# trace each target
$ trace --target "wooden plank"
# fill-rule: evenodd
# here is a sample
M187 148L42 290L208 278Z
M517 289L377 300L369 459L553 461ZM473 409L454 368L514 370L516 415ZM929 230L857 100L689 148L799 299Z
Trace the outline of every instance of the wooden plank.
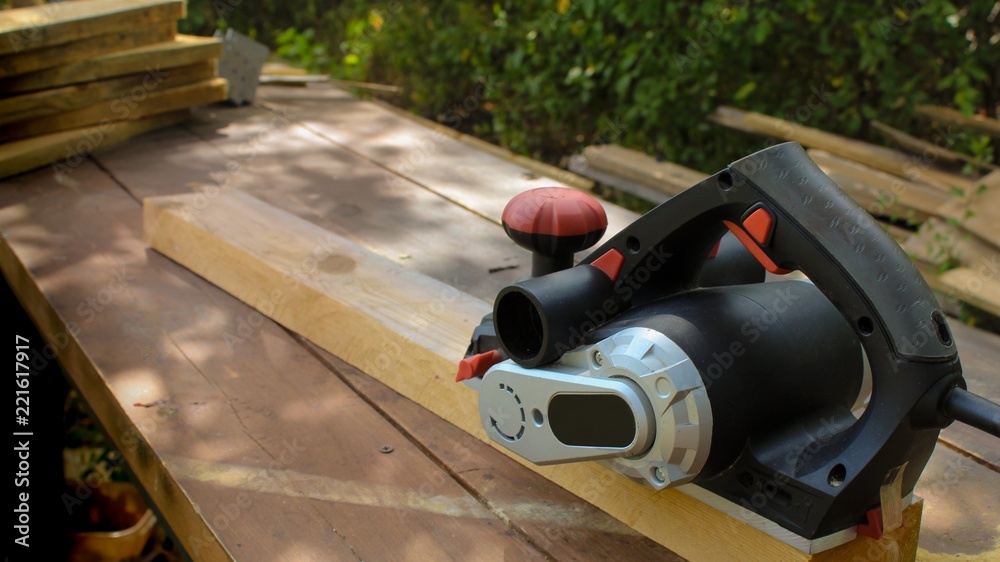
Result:
M938 266L954 266L954 262L975 268L990 263L992 257L996 255L996 250L973 234L966 232L958 226L936 218L932 218L922 224L919 230L901 245L911 257Z
M450 380L457 358L462 356L470 330L489 306L448 286L406 270L343 239L336 241L337 252L319 264L316 276L302 281L301 296L277 306L266 306L268 296L290 269L303 260L318 236L332 236L317 227L244 194L232 191L219 196L195 214L192 196L155 197L144 201L144 233L151 246L247 302L266 307L273 318L484 441L473 391ZM515 459L685 557L720 558L739 552L753 559L807 560L811 557L675 490L657 492L592 463L540 467Z
M948 290L958 298L966 302L984 310L1000 318L1000 281L995 270L985 269L978 270L963 267L950 270L940 275L939 280Z
M980 238L988 242L1000 251L1000 171L994 171L980 179L976 184L976 188L967 200L957 200L950 202L942 212L951 217L964 229L975 234Z
M657 560L679 562L683 559L561 488L555 485L451 424L443 422L431 412L336 357L306 341L301 340L358 392L391 417L396 425L422 444L467 488L479 494L516 528L554 560L599 559L646 561ZM537 513L525 513L524 505L545 506Z
M115 32L123 28L150 26L157 23L174 22L185 17L185 4L180 0L91 0L87 2L62 2L20 9L0 11L0 55L18 54L33 50L60 45L102 34Z
M504 285L524 274L524 268L488 273L491 266L513 256L523 260L528 254L512 245L496 225L402 179L392 187L383 179L384 171L365 160L341 150L290 122L276 128L271 113L256 106L198 110L198 118L184 125L204 137L203 141L178 128L161 131L98 156L99 163L138 198L173 193L188 193L187 182L211 182L212 186L198 186L209 205L220 172L233 163L241 166L222 180L227 189L245 189L332 232L343 234L408 267L490 298ZM412 403L423 415L409 426L401 419L402 401L385 401L365 391L361 393L426 448L434 452L443 466L515 528L556 559L579 559L582 553L616 553L619 560L672 559L669 552L620 523ZM525 509L524 500L534 497L548 507L534 511ZM428 224L400 235L400 224L423 224ZM479 447L469 453L473 442Z
M721 106L708 116L709 120L724 126L756 135L798 142L804 146L820 149L913 181L937 187L945 191L957 188L969 193L974 186L973 181L965 177L932 168L929 162L880 146L847 138L813 128L758 113L745 111L727 106Z
M222 57L222 42L218 38L177 35L174 39L141 47L106 53L57 67L0 79L0 95L9 95L95 81L123 75L147 72L152 69L179 67Z
M274 129L275 117L294 119L297 107L290 96L279 114L262 115L256 107L203 109L190 127L206 141L197 143L185 132L174 128L150 135L101 155L101 163L140 197L182 191L186 181L211 182L209 172L217 178L230 164L240 164L239 172L224 174L224 185L251 188L259 196L326 229L348 234L355 240L409 268L418 270L488 301L506 281L497 279L504 275L520 276L517 270L477 275L497 262L493 252L510 244L496 226L493 233L479 231L474 222L468 223L422 196L388 188L389 182L374 172L352 176L350 170L367 164L361 158L341 163L337 152L326 152L304 137L279 134L285 129ZM993 365L1000 362L1000 346L982 345L972 348L983 360L971 361L965 333L952 321L954 335L959 343L969 387L996 399L1000 392L988 392L975 381L993 376ZM951 444L983 459L996 454L995 444L983 435L977 449L978 432L955 423L944 432L951 435ZM425 225L433 223L447 231L435 241L427 228L408 229L405 236L399 236L399 224ZM950 529L924 526L923 534L946 536ZM418 245L433 247L435 259L423 259ZM949 510L962 509L959 503L948 503L944 496L938 509ZM384 204L400 211L386 211L393 219L379 223ZM351 108L332 102L326 111L333 113ZM359 196L358 192L376 192L370 200ZM922 479L921 485L937 485L930 477ZM525 252L512 247L514 257L523 257ZM967 484L987 486L987 479ZM333 160L339 163L327 166L326 160ZM325 141L331 149L339 145ZM386 123L385 135L392 135ZM996 537L995 531L984 536ZM399 257L413 254L408 260Z
M896 217L915 223L922 223L930 216L939 216L943 206L958 196L923 184L909 181L856 162L837 156L825 151L809 149L808 154L826 174L864 208L875 216Z
M215 76L215 60L205 60L180 67L150 69L146 72L34 92L0 99L0 124L11 123L53 115L102 103L107 103L119 98L127 99L139 92L145 93L152 88L175 87L210 79Z
M24 172L62 159L67 158L67 170L75 167L85 155L95 150L106 149L142 133L182 122L190 116L189 110L181 110L154 115L147 118L117 122L106 126L79 128L7 143L0 145L0 179Z
M1000 138L1000 120L980 115L967 115L955 109L946 107L925 104L916 106L915 111L916 116L943 124L956 126L989 135L995 138Z
M556 179L540 175L521 165L521 160L509 160L471 148L439 128L429 129L416 121L396 119L397 114L377 104L361 101L346 93L323 85L314 85L306 89L260 86L257 97L276 107L286 107L301 124L322 137L377 164L397 176L404 176L425 188L472 211L498 223L503 209L514 194L531 188L566 184ZM608 206L609 226L604 241L632 221L636 214L614 206Z
M43 48L16 54L0 55L0 79L56 67L115 51L145 46L172 40L176 34L176 21L171 21L147 26L124 26L119 30L74 41L66 44Z
M370 102L384 110L419 124L432 131L451 138L475 148L481 151L512 163L531 172L536 175L554 179L563 185L585 190L592 190L594 186L592 181L561 168L513 153L507 149L493 144L474 136L462 133L446 125L423 117L414 113L378 99L374 99ZM455 114L449 114L449 121L455 118ZM338 85L335 80L328 83L334 86Z
M992 170L999 169L995 164L978 160L968 155L953 151L916 137L873 119L870 123L872 127L888 140L894 143L904 150L912 154L925 157L948 164L958 166L967 163L977 168Z
M149 116L206 104L225 99L227 95L227 81L223 78L211 78L184 85L171 86L171 78L176 76L183 83L183 74L175 74L162 79L163 87L154 82L151 89L145 83L141 86L139 94L130 93L118 99L56 114L13 123L6 124L0 132L0 141L5 142L70 129L103 123L112 123L143 118Z
M932 456L915 491L924 499L923 524L917 558L923 562L967 561L986 562L1000 559L1000 544L997 527L1000 522L997 515L1000 504L1000 475L963 455L939 445ZM892 556L877 556L878 550L868 554L842 560L896 560ZM990 438L996 451L995 438Z
M611 185L655 203L659 203L703 180L707 174L669 162L661 162L641 152L612 144L602 144L585 148L573 165L574 169L579 173L590 176L595 173L599 176L622 178L627 181ZM639 191L631 187L636 184L649 189Z
M44 331L58 343L72 320L78 328L60 348L59 357L96 413L194 560L359 559L545 559L541 553L517 535L280 327L160 255L150 254L140 238L141 207L95 166L87 164L75 172L76 187L63 186L46 174L25 175L2 191L0 263ZM551 514L529 499L519 506L531 513ZM316 240L315 255L322 256L324 240Z

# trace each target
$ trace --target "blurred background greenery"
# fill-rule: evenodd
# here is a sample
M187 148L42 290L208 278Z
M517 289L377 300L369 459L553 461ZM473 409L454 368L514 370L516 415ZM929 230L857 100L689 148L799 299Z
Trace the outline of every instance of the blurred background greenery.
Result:
M914 105L929 102L996 117L1000 96L1000 2L985 0L952 3L944 0L750 1L631 2L623 0L524 0L503 2L394 0L384 2L295 0L251 3L240 0L189 0L189 15L181 30L201 35L230 26L269 45L284 61L336 77L402 86L402 93L385 96L389 101L521 153L553 163L591 143L614 142L709 173L758 148L760 143L706 122L705 116L718 105L729 104L877 143L883 140L868 125L874 118L954 149L991 161L1000 160L1000 150L985 136L958 131L943 132L911 118Z

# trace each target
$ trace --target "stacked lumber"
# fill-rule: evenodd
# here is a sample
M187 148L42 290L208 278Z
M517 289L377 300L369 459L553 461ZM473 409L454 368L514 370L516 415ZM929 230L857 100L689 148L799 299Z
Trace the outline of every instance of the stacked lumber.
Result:
M951 301L965 302L1000 317L1000 273L996 259L1000 252L1000 171L996 165L947 149L874 120L870 126L899 150L852 139L763 114L722 106L708 116L709 121L775 142L795 141L808 148L808 154L828 176L875 217L881 220L889 233L910 253L931 285ZM615 145L592 146L570 159L570 170L657 204L706 177L703 173L668 162L661 162L640 152ZM916 116L943 125L959 127L1000 138L1000 121L982 116L966 116L956 110L934 106L917 106ZM960 173L962 167L973 170L972 174Z
M62 159L61 171L71 170L90 152L122 141L143 132L177 123L187 118L191 107L226 99L227 81L216 76L216 64L223 51L219 39L177 35L177 20L186 16L184 0L91 0L43 5L0 11L0 179Z

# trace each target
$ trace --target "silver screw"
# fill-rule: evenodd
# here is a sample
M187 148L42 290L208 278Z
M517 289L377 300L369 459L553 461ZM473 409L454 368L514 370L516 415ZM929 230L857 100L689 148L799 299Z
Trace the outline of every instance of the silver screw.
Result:
M666 482L666 477L664 472L661 467L656 467L654 473L654 478L661 483Z
M593 357L593 361L595 365L599 367L602 366L604 359L602 353L599 351L595 351Z

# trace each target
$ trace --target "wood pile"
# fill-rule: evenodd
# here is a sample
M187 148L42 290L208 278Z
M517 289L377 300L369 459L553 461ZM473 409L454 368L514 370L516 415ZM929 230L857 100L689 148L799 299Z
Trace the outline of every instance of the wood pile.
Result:
M946 304L962 301L1000 317L1000 170L994 163L982 162L873 120L872 127L897 149L855 140L770 116L723 106L708 116L712 122L775 142L794 141L801 143L821 169L884 225L916 262L933 288L944 295ZM658 204L704 178L706 174L614 145L592 146L570 159L570 169ZM1000 139L1000 121L982 116L968 116L949 108L925 105L916 107L916 117L947 127L957 127ZM974 173L961 173L962 167Z
M227 81L216 76L216 64L223 51L219 39L177 35L177 21L186 15L183 0L87 0L50 4L0 11L0 178L14 175L65 158L59 169L66 172L74 167L91 151L115 144L146 131L174 124L186 119L191 107L226 99Z

